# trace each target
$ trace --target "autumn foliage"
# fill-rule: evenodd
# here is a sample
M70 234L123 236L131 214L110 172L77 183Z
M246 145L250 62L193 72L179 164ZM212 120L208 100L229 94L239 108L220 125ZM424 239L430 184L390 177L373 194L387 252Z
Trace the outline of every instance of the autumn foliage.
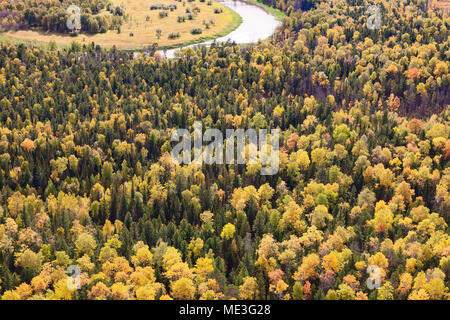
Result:
M0 295L3 300L22 299L139 299L296 299L364 300L373 299L449 299L450 263L450 130L449 19L440 12L424 9L421 1L379 1L384 10L383 27L377 31L367 29L365 11L370 1L282 1L271 1L288 15L272 40L243 48L233 44L213 45L210 50L187 48L173 61L147 55L134 59L132 53L103 49L93 44L76 44L65 50L20 44L0 44ZM173 128L191 129L198 119L205 128L229 129L234 128L280 128L280 171L275 176L260 176L260 164L226 165L176 165L171 158ZM79 290L70 285L69 265L79 267ZM373 290L374 274L380 286Z

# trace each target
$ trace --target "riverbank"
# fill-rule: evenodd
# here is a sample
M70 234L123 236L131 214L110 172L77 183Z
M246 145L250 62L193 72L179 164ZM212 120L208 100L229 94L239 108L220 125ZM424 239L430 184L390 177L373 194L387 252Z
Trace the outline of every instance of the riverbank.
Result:
M171 45L167 46L160 46L159 49L161 50L165 50L179 48L192 45L198 44L225 36L235 30L242 24L243 20L241 16L229 7L224 6L229 12L232 16L232 22L225 28L216 34L212 35L213 36L202 37L188 41L184 43ZM135 49L130 51L135 51Z
M267 11L267 13L271 14L277 18L277 22L278 21L282 22L285 17L286 17L285 13L277 9L267 5L257 0L240 0L240 1L252 4L257 5L261 7Z
M243 22L237 29L223 37L213 40L217 43L230 41L239 44L248 44L255 43L259 41L263 41L271 37L275 32L277 27L281 25L281 16L279 13L277 17L271 13L267 6L265 8L261 3L247 0L225 0L220 2L225 6L230 8L242 17ZM163 56L170 59L175 57L175 53L186 48L201 45L210 45L214 41L206 41L198 44L185 46L168 50L163 48L159 51Z

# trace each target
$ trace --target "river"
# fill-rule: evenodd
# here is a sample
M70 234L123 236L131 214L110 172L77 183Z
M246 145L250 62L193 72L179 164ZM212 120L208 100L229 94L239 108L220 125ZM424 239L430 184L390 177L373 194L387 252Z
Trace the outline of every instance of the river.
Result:
M226 36L215 39L216 42L225 42L229 40L241 44L254 43L268 38L273 35L276 29L282 23L277 21L275 17L269 13L263 8L257 5L238 0L222 0L224 1L217 1L237 12L241 16L243 21L238 28L227 35ZM175 53L180 50L187 47L182 47L173 49L160 51L161 54L167 58L171 59L175 57ZM188 46L189 47L212 44L213 40L201 43Z

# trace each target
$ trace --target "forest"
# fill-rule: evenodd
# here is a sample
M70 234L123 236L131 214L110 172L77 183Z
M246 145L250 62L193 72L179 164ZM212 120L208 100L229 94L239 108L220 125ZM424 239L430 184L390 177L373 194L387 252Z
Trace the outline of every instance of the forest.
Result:
M450 300L450 77L449 16L441 11L428 9L426 0L261 0L285 12L286 17L271 40L251 45L223 44L182 50L175 59L164 59L159 52L135 56L130 52L74 42L69 49L0 42L0 297L4 300L166 300L177 299L222 300L228 299L309 300ZM261 164L225 165L177 165L171 160L171 133L178 128L192 129L194 121L202 121L204 129L280 128L280 171L274 176L260 176ZM53 1L25 1L0 2L1 10L23 11L17 23L30 23L27 8ZM367 8L375 3L383 12L380 30L367 28ZM68 285L68 267L75 265L80 269L78 289ZM48 24L44 18L32 22L44 28L58 28L59 23ZM92 13L106 2L90 1Z

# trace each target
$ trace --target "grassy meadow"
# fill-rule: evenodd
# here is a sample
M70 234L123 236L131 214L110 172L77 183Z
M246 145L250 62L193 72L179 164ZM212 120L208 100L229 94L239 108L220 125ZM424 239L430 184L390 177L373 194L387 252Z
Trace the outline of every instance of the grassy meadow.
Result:
M189 44L197 43L223 36L237 28L242 21L241 17L231 9L217 2L207 0L203 2L199 0L179 2L175 0L110 0L116 6L122 5L125 9L126 20L119 30L110 30L105 33L93 35L81 34L75 37L67 34L52 33L33 30L23 30L0 34L0 40L5 41L9 40L22 42L45 43L54 42L61 46L70 45L74 40L83 43L95 43L105 47L115 46L120 49L139 49L157 42L160 48L171 48ZM169 10L150 10L151 4L177 5L177 9ZM192 29L201 28L201 34L193 34ZM160 18L160 12L167 12L167 17ZM185 17L184 22L178 22L181 16ZM109 14L106 9L98 14ZM189 19L188 9L194 19ZM198 12L193 8L199 8ZM215 13L218 9L221 13Z

